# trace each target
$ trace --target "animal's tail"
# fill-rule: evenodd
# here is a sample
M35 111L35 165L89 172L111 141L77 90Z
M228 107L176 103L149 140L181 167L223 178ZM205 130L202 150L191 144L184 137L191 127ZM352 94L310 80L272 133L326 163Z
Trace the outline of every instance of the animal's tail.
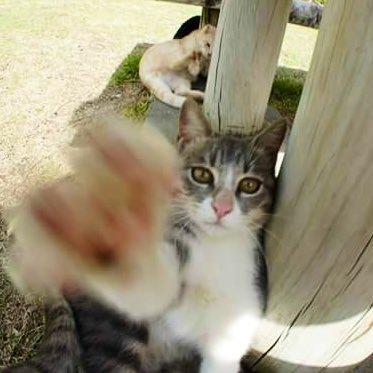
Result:
M3 373L72 373L77 372L77 368L80 354L78 340L73 316L70 307L63 298L58 298L48 303L45 308L46 318L46 330L42 341L36 356L28 361L1 371Z
M140 68L140 78L143 83L151 92L156 97L163 102L173 107L180 108L186 99L186 97L178 95L172 92L171 88L160 78L151 74L150 72L142 72Z

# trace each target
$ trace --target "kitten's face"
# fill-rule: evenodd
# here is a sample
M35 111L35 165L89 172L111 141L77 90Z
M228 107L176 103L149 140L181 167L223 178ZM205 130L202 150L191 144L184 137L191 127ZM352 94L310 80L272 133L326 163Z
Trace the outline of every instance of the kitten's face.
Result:
M213 232L226 231L244 231L248 229L255 230L261 227L267 220L272 204L275 187L274 169L278 148L281 144L286 128L280 125L270 132L258 137L247 137L228 135L212 135L208 124L200 110L194 103L186 103L182 110L180 126L184 126L184 136L181 128L181 143L180 150L183 160L183 181L186 194L185 201L185 209L190 218L205 230Z

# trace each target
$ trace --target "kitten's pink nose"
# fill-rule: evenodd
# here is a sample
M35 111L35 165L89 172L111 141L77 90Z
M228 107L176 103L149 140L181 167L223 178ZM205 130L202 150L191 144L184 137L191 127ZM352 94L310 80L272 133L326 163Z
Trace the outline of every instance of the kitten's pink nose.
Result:
M215 199L212 203L212 206L219 220L226 215L232 211L233 207L233 200L231 196L226 193L222 192L217 195Z

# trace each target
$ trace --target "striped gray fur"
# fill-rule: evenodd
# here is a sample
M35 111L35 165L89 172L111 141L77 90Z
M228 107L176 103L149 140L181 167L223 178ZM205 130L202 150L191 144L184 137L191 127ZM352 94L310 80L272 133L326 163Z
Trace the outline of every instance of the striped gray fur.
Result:
M148 341L148 331L146 325L132 321L85 295L80 294L68 297L68 301L71 307L77 327L82 355L80 364L83 370L88 373L120 372L142 372L142 353L145 349Z
M182 136L179 142L179 151L183 166L182 173L185 194L172 205L169 222L165 236L165 242L173 247L178 260L180 277L180 296L168 307L173 308L178 306L185 295L188 285L182 275L190 262L191 245L195 245L204 233L204 227L194 220L191 211L209 196L214 196L222 188L229 169L233 178L248 172L257 176L262 182L261 193L250 198L243 196L237 190L235 197L243 216L247 219L247 229L255 232L257 245L255 253L256 272L255 285L261 300L261 309L265 310L267 295L267 273L263 243L263 233L271 211L276 183L274 172L277 153L285 132L284 125L273 126L260 135L248 137L240 134L218 134L208 133L208 136L199 136L201 124L196 118L195 125L187 130L194 135L189 137L182 127L183 121L181 116L180 132ZM171 342L175 348L185 352L175 356L175 361L152 355L151 344L151 331L154 323L159 322L163 314L142 322L134 321L86 295L77 294L67 297L67 303L62 301L52 306L47 307L47 325L45 337L36 358L20 366L7 369L3 373L21 373L25 372L46 373L73 373L77 366L78 360L82 370L87 373L110 373L197 372L201 356L196 346L185 345L178 341ZM196 164L214 168L220 175L215 184L201 188L190 180L190 168Z

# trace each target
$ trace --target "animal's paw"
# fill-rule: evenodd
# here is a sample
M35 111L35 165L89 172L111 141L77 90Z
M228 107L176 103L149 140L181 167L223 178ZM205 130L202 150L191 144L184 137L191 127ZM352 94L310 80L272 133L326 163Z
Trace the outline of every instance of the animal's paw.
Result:
M196 100L200 102L203 102L205 97L205 93L201 91L195 90L191 90L190 96L192 97Z
M26 287L34 290L63 287L72 283L82 284L90 275L106 273L111 276L115 273L123 277L131 273L131 262L138 253L151 250L160 237L168 203L177 187L177 158L172 147L158 134L149 129L140 131L129 126L109 124L105 129L92 134L91 145L74 157L73 164L76 172L74 180L59 182L39 190L28 197L20 208L14 223L14 229L18 248L13 254L13 271Z

